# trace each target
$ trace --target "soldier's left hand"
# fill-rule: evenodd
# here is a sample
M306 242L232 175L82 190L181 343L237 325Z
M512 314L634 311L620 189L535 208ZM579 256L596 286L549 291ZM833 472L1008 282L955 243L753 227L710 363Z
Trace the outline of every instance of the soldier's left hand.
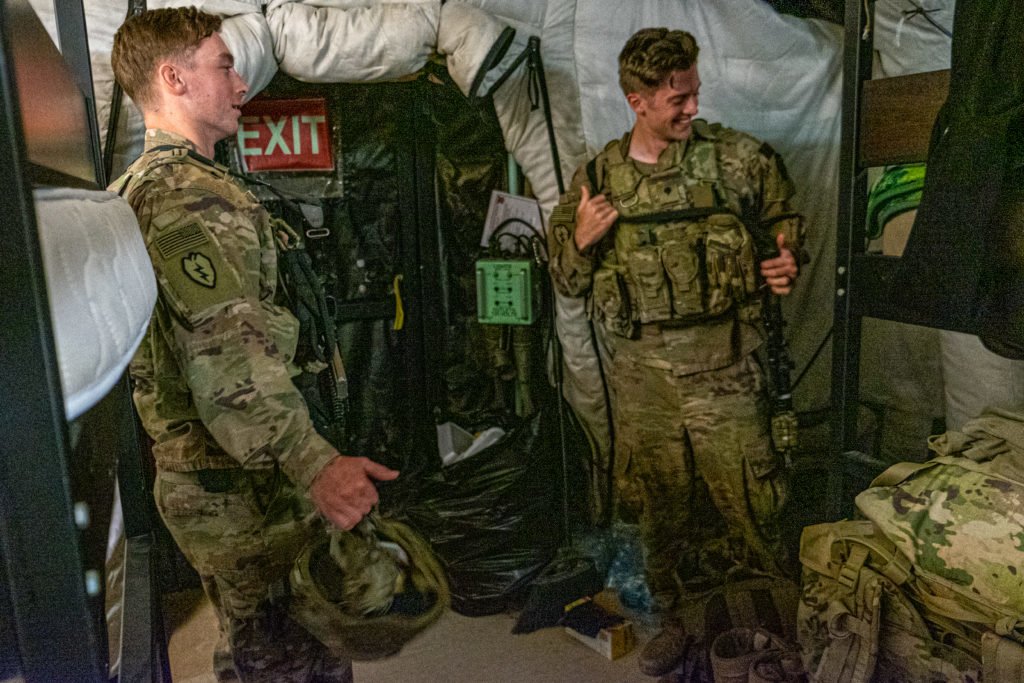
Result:
M782 233L776 237L779 255L773 258L762 261L760 267L762 277L773 293L779 295L788 295L792 290L794 281L798 274L797 262L791 250L785 246L785 237Z

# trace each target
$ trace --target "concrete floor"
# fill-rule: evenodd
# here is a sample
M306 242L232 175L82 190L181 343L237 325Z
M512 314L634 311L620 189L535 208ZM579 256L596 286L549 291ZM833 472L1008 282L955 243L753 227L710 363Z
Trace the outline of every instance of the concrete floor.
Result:
M638 652L654 630L641 619L633 620L637 646L625 656L612 661L569 636L561 628L553 627L521 635L510 633L518 615L504 614L469 618L450 611L433 627L411 643L397 656L383 661L356 663L355 674L356 683L558 683L579 682L596 683L650 683L656 680L640 673L637 667ZM200 589L192 589L166 595L163 601L169 639L169 654L173 680L177 683L216 683L212 670L212 652L218 634L213 610Z

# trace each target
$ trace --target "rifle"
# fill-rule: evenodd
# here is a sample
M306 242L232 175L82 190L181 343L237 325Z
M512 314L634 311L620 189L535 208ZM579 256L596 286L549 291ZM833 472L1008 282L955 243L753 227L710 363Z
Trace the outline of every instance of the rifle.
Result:
M767 361L771 381L769 392L772 405L771 436L775 448L784 458L788 468L792 463L792 456L796 449L798 441L798 421L793 407L790 371L794 366L784 334L785 321L783 316L780 297L774 294L766 287L764 297L763 318L767 336Z
M279 275L283 292L289 300L289 307L300 323L300 342L296 360L305 371L315 376L312 387L299 386L311 407L311 414L318 431L339 450L345 447L349 392L347 377L338 343L334 319L326 300L324 288L313 268L312 260L300 237L287 220L274 216L272 220L278 241ZM301 225L305 221L299 214L288 217ZM323 415L315 414L314 405L324 411ZM297 211L296 207L286 203L284 208ZM319 396L309 395L308 390L319 391Z

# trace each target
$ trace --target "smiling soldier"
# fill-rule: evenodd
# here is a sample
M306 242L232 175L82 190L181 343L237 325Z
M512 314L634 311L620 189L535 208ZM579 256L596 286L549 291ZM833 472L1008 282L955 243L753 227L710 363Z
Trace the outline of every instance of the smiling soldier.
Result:
M793 190L780 157L768 146L743 133L696 118L700 83L695 38L682 30L642 29L629 39L619 57L619 82L636 119L633 129L576 171L572 186L552 212L550 223L551 272L556 287L566 296L585 297L586 307L612 360L607 376L612 400L615 441L615 472L621 507L637 512L645 550L646 578L663 627L641 652L640 667L647 675L662 676L678 666L688 643L681 616L684 603L747 567L779 574L778 514L786 495L787 473L770 440L764 376L754 354L763 339L760 287L788 295L798 271L796 257L803 238L801 220L788 206Z

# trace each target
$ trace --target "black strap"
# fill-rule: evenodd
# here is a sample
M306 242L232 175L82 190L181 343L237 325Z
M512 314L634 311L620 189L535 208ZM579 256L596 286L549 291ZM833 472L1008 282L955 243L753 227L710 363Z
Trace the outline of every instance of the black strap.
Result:
M590 160L586 166L586 171L588 179L590 183L592 195L600 192L600 187L597 176L596 169L597 157Z
M690 208L629 216L619 216L618 223L666 223L700 219L711 215L734 212L724 207L692 207Z

